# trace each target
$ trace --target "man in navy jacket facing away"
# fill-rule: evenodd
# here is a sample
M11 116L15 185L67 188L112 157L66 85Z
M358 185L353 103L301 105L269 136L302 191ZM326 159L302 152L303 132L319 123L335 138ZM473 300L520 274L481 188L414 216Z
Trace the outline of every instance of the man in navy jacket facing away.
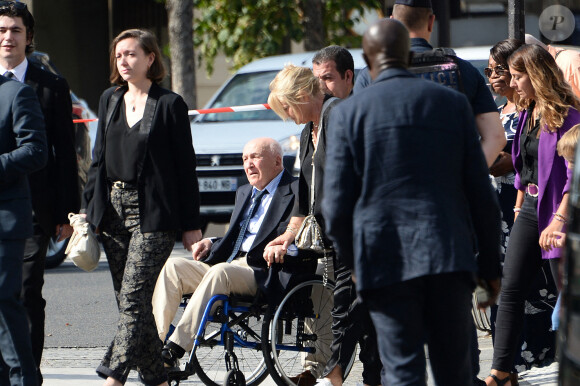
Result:
M475 275L492 289L491 298L496 296L499 289L499 241L500 213L496 198L489 181L486 163L477 135L474 119L467 98L459 92L414 76L406 70L409 59L409 34L401 23L392 19L383 19L372 25L363 37L364 56L374 82L368 87L341 103L341 108L331 112L327 157L323 213L339 256L353 256L354 261L346 262L354 265L357 290L368 307L377 332L380 355L384 368L382 384L419 385L425 382L425 358L423 344L427 343L436 385L469 385L472 380L470 357L471 294L475 284Z

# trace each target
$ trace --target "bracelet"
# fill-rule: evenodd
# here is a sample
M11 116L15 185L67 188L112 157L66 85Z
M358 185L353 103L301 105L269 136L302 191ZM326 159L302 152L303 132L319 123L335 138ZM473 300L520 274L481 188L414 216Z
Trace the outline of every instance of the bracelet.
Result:
M521 207L514 207L513 209L514 213L520 212L521 211Z
M554 213L553 214L555 219L564 223L567 223L567 219L561 214L556 212Z
M297 231L296 229L289 226L286 229L286 231L291 233L295 235L297 235Z

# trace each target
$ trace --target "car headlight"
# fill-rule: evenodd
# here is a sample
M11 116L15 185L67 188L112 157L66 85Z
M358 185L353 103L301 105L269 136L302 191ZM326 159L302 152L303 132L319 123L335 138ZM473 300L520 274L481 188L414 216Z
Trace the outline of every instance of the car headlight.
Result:
M293 135L279 141L280 144L284 155L296 155L300 147L300 141L299 136L295 135Z
M300 141L300 137L296 135L292 135L280 141L279 142L282 148L283 153L285 157L294 157L293 165L287 165L286 168L296 177L299 173L300 164L299 157Z

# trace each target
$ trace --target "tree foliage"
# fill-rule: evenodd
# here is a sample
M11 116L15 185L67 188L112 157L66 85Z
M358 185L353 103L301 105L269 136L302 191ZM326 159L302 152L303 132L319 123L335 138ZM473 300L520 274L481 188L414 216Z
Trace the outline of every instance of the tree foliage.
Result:
M271 55L286 53L290 52L290 41L302 42L308 32L304 27L310 16L305 11L306 2L319 1L321 5L325 45L337 44L349 47L359 47L361 38L350 31L356 20L352 20L349 15L352 10L357 10L363 15L363 7L381 10L381 1L375 0L360 1L356 0L194 0L194 5L199 14L194 22L194 40L200 58L204 63L209 74L213 71L213 61L220 51L233 60L233 67L237 69L255 59Z

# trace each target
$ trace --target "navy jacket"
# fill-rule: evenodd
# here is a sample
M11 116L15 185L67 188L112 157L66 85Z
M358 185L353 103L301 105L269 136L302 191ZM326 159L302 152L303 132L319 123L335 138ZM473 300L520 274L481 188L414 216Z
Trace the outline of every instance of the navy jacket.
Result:
M458 92L416 77L404 69L393 68L383 71L371 85L343 102L331 112L330 125L335 129L328 133L325 190L323 209L329 235L333 240L340 256L353 256L358 291L375 289L426 275L463 271L478 272L481 277L491 279L499 277L499 250L500 212L496 197L489 180L488 171L478 138L472 112L466 97ZM475 252L478 248L480 255L477 268Z
M254 271L254 276L259 288L266 296L271 305L280 300L287 290L297 282L298 276L302 275L313 274L316 268L317 260L301 261L296 257L286 256L284 264L273 264L269 269L263 257L265 246L276 237L285 232L288 223L292 215L295 200L298 195L298 181L285 170L270 204L269 208L248 254L247 259L248 264ZM231 254L238 235L238 227L234 225L242 222L245 208L249 205L253 186L247 184L242 186L237 190L234 210L230 222L231 226L223 238L213 244L210 253L204 262L211 265L226 262Z
M46 138L42 113L36 96L31 88L19 82L0 76L0 141L0 239L24 239L32 235L32 212L28 182L26 175L41 168L46 164L47 156Z

